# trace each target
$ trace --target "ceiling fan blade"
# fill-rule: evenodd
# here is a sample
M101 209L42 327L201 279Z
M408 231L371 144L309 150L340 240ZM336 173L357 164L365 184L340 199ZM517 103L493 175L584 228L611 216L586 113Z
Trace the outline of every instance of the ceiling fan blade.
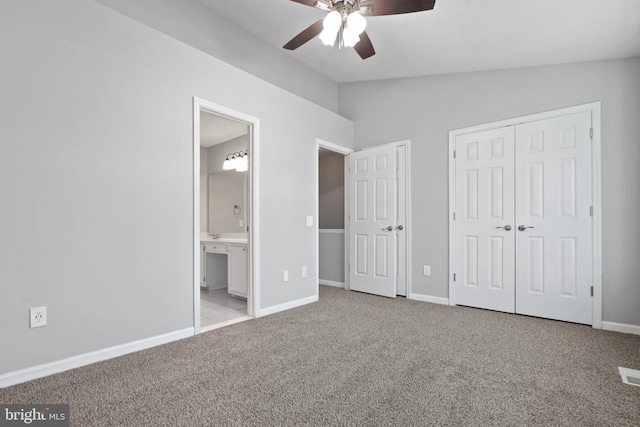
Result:
M408 0L400 1L378 0L364 0L360 3L362 10L362 15L369 16L375 16L390 15L408 13L430 10L434 8L436 0Z
M323 29L323 20L320 20L315 23L311 25L296 36L283 46L286 49L290 50L294 50L306 43L321 33Z
M375 55L375 50L369 37L366 32L360 33L360 41L353 47L356 51L363 60Z

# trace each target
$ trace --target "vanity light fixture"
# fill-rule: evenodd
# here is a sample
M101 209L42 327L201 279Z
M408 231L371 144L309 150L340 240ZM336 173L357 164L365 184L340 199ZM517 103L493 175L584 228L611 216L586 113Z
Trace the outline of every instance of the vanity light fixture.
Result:
M244 172L248 170L248 150L246 149L239 152L230 153L226 158L223 164L223 170L232 170L234 169L238 172Z

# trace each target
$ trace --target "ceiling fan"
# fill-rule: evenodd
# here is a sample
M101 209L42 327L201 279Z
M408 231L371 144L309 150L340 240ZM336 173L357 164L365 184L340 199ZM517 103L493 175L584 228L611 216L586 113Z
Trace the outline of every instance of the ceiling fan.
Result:
M375 51L370 39L365 31L366 23L364 16L376 16L391 15L424 11L433 9L436 0L290 0L298 3L324 10L329 12L326 17L309 26L283 46L286 50L294 50L319 35L324 45L334 45L337 39L339 47L353 47L362 59L366 59L374 55Z

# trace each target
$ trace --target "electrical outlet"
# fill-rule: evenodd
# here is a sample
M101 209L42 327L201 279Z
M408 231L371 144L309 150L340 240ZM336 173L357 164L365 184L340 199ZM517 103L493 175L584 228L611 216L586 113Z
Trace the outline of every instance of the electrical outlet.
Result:
M283 282L288 282L289 280L289 274L288 270L284 270L283 273Z
M239 227L243 227L244 226L244 222L243 220L239 220Z
M30 308L30 328L34 328L44 326L47 324L47 310L46 306L41 306L43 307L38 307Z
M302 268L302 278L307 277L307 268L308 267L304 266Z
M427 276L431 275L431 267L427 265L424 265L423 269L423 273L426 277Z

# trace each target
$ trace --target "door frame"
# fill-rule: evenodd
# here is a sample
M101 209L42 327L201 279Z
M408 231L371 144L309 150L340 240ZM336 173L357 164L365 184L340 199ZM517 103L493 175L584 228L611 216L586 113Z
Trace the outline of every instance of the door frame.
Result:
M510 126L584 112L591 112L593 133L592 140L592 197L593 209L592 232L592 252L593 262L592 275L594 292L592 310L592 328L602 329L602 259L601 236L601 101L589 103L515 118L449 131L448 153L449 165L449 305L455 305L454 275L456 271L455 260L455 163L454 151L456 138L461 135Z
M410 286L411 280L411 259L410 255L411 229L411 196L410 198L411 191L410 154L410 140L393 143L396 145L396 161L398 158L398 147L403 146L405 147L404 158L404 212L405 218L403 226L406 230L404 236L404 265L405 269L404 274L405 283L404 296L407 299L412 299L411 296L412 295ZM399 193L397 192L396 196L399 200ZM397 289L397 282L396 284L396 291Z
M259 317L260 286L259 203L259 119L241 112L205 100L197 97L193 97L193 192L193 281L194 299L193 303L194 311L194 336L200 333L200 222L200 111L205 111L232 120L247 124L250 129L250 136L248 146L249 154L248 181L248 216L247 220L248 232L248 264L247 279L248 283L247 302L248 316Z
M349 186L347 181L348 173L348 155L354 152L354 150L316 137L315 183L316 199L315 225L314 230L316 254L316 297L319 297L319 274L320 264L319 255L320 251L319 246L319 181L319 162L318 149L323 148L344 156L344 167L343 165L344 181L344 233L345 255L344 271L345 277L344 286L346 290L350 290L350 285L348 271L349 265L348 261L349 253L347 252L349 247L348 234L349 230L348 217L348 200Z

